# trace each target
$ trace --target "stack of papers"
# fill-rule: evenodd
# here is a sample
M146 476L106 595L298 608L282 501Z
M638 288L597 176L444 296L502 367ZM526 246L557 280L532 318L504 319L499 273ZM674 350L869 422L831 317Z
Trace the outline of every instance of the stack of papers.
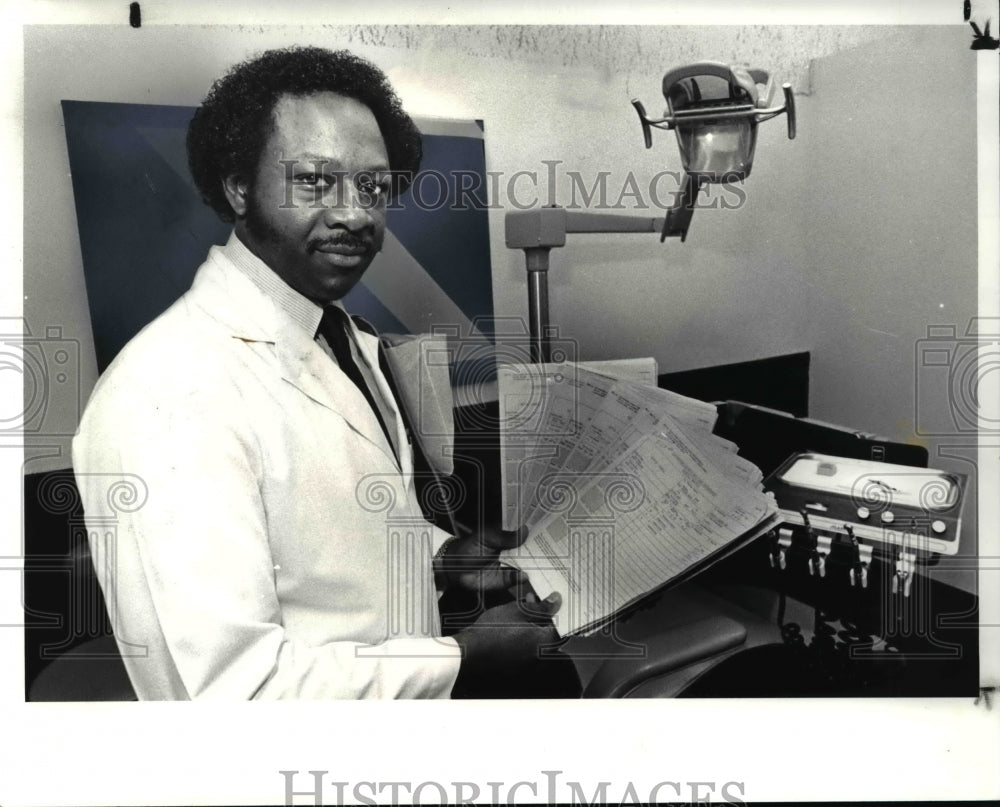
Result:
M525 544L502 555L505 563L525 570L540 598L558 590L564 602L554 621L561 635L591 631L651 591L684 578L774 526L778 519L774 499L763 491L760 469L738 456L735 445L712 434L717 414L715 406L657 388L655 365L650 359L615 363L514 365L498 368L504 529L530 528Z

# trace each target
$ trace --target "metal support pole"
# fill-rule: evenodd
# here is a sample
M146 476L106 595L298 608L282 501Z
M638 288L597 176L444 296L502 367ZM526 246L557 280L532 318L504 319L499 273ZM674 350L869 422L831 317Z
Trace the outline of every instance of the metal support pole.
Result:
M530 348L531 363L547 362L551 360L551 335L550 330L547 276L551 249L564 246L567 233L603 233L658 232L665 226L663 218L570 211L557 207L547 207L524 211L511 211L505 215L505 239L507 247L524 250L528 277Z
M550 361L549 324L549 311L547 277L549 266L549 247L531 247L524 249L528 276L530 345L530 358L532 363L543 363Z

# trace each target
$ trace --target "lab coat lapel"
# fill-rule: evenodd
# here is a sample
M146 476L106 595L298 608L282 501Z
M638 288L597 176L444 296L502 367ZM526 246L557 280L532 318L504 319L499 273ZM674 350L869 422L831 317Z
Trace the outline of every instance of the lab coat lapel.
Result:
M394 465L399 466L375 416L363 395L303 328L281 310L217 248L212 248L208 259L199 270L189 293L191 302L202 308L235 338L250 342L265 342L273 345L282 378L317 403L338 414L358 433L387 455ZM401 450L402 468L409 479L413 464L406 451ZM362 349L369 360L371 344L365 343ZM377 340L362 333L363 340ZM397 415L397 441L400 420Z
M399 403L388 384L381 371L379 359L379 341L377 337L358 329L355 324L354 331L359 349L368 365L373 370L372 375L375 379L378 387L378 392L393 411L396 429L395 440L398 449L400 470L407 484L413 472L413 456L408 444L408 436L405 423L405 418L399 408Z
M294 325L275 335L276 352L283 378L316 402L334 411L346 420L351 427L385 453L394 464L398 464L391 448L386 446L385 436L374 413L363 395L351 381L313 339L309 338L300 328ZM401 452L401 458L406 456L406 452Z

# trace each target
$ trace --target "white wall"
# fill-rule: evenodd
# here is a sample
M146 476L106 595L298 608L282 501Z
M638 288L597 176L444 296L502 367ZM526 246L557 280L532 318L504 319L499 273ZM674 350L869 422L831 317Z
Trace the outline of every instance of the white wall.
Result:
M569 201L569 182L548 189L542 160L559 160L590 182L607 170L613 198L631 170L640 181L680 164L672 134L655 133L653 151L645 151L629 98L638 96L652 113L661 111L660 74L670 66L700 58L764 58L771 52L809 95L799 95L799 138L787 142L783 119L762 125L754 169L742 209L697 211L687 241L659 244L657 236L571 236L567 248L552 253L552 318L563 336L579 340L584 359L654 354L664 372L812 350L811 411L817 417L901 440L918 440L913 421L915 345L930 323L964 324L974 314L976 281L974 64L965 28L884 28L877 31L832 29L661 29L601 29L520 30L410 28L383 33L373 28L120 28L27 28L25 47L25 316L34 332L54 324L83 344L80 386L85 396L97 378L59 101L63 99L195 105L225 67L255 51L292 42L350 47L386 68L411 114L485 119L488 171L539 170L541 200ZM495 311L501 315L526 315L523 256L503 245L503 213L491 212ZM75 406L55 400L53 416L72 432ZM65 454L28 464L29 472L68 465ZM810 88L801 67L807 55L817 55ZM944 389L931 403L946 415L948 400ZM931 463L969 471L959 460Z

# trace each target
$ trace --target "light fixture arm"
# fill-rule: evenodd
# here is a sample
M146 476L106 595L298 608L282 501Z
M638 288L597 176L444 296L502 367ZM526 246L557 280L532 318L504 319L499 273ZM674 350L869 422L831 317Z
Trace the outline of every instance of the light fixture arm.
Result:
M530 347L530 358L533 363L548 362L551 357L550 347L552 332L549 322L548 287L549 254L551 249L565 246L567 233L654 233L663 230L665 219L661 217L647 217L571 211L561 207L552 206L529 210L508 212L505 217L505 238L507 248L524 249L528 280Z

